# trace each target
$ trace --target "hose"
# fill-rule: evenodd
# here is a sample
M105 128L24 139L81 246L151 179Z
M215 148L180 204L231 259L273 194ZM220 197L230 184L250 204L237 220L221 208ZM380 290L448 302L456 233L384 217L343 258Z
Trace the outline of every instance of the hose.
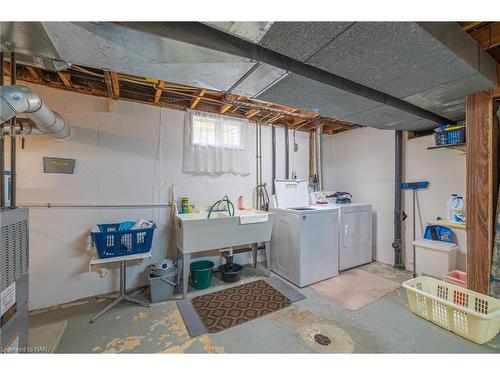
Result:
M226 195L220 200L219 200L210 207L207 217L207 219L209 219L213 210L213 208L217 206L221 203L223 202L227 202L227 206L226 208L228 212L228 214L232 217L234 217L235 209L233 204ZM232 212L231 210L232 207Z

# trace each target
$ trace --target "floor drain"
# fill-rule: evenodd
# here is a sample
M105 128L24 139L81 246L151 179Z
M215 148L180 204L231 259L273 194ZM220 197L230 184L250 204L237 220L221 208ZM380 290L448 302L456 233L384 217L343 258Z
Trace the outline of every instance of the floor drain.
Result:
M317 334L314 336L314 340L319 344L324 346L328 346L331 342L331 340L326 336L321 334Z

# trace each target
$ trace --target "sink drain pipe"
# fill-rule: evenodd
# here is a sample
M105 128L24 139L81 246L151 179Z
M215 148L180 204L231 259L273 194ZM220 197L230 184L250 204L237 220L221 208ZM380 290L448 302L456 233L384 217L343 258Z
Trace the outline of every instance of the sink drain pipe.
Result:
M394 241L392 245L394 252L394 267L398 269L403 269L402 252L402 220L404 220L402 208L402 192L403 170L403 131L399 130L395 130L395 183L394 206Z

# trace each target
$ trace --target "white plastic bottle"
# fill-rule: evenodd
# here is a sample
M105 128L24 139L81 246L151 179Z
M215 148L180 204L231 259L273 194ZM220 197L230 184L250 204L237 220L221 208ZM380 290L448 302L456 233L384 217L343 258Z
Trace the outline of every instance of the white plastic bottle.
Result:
M457 198L458 195L455 192L453 195L452 193L448 199L447 204L446 220L450 222L454 221L453 220L453 209L456 202Z
M463 197L461 196L457 196L452 210L452 219L451 221L455 223L464 223L465 221L464 211L465 209L465 202Z

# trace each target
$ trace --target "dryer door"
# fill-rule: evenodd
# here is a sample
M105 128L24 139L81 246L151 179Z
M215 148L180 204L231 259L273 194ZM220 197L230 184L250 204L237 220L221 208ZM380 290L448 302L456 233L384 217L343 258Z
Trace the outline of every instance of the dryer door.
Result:
M371 220L372 216L371 210L348 210L352 212L341 212L340 217L340 235L341 239L340 258L340 269L343 270L358 266L372 261L372 224Z

